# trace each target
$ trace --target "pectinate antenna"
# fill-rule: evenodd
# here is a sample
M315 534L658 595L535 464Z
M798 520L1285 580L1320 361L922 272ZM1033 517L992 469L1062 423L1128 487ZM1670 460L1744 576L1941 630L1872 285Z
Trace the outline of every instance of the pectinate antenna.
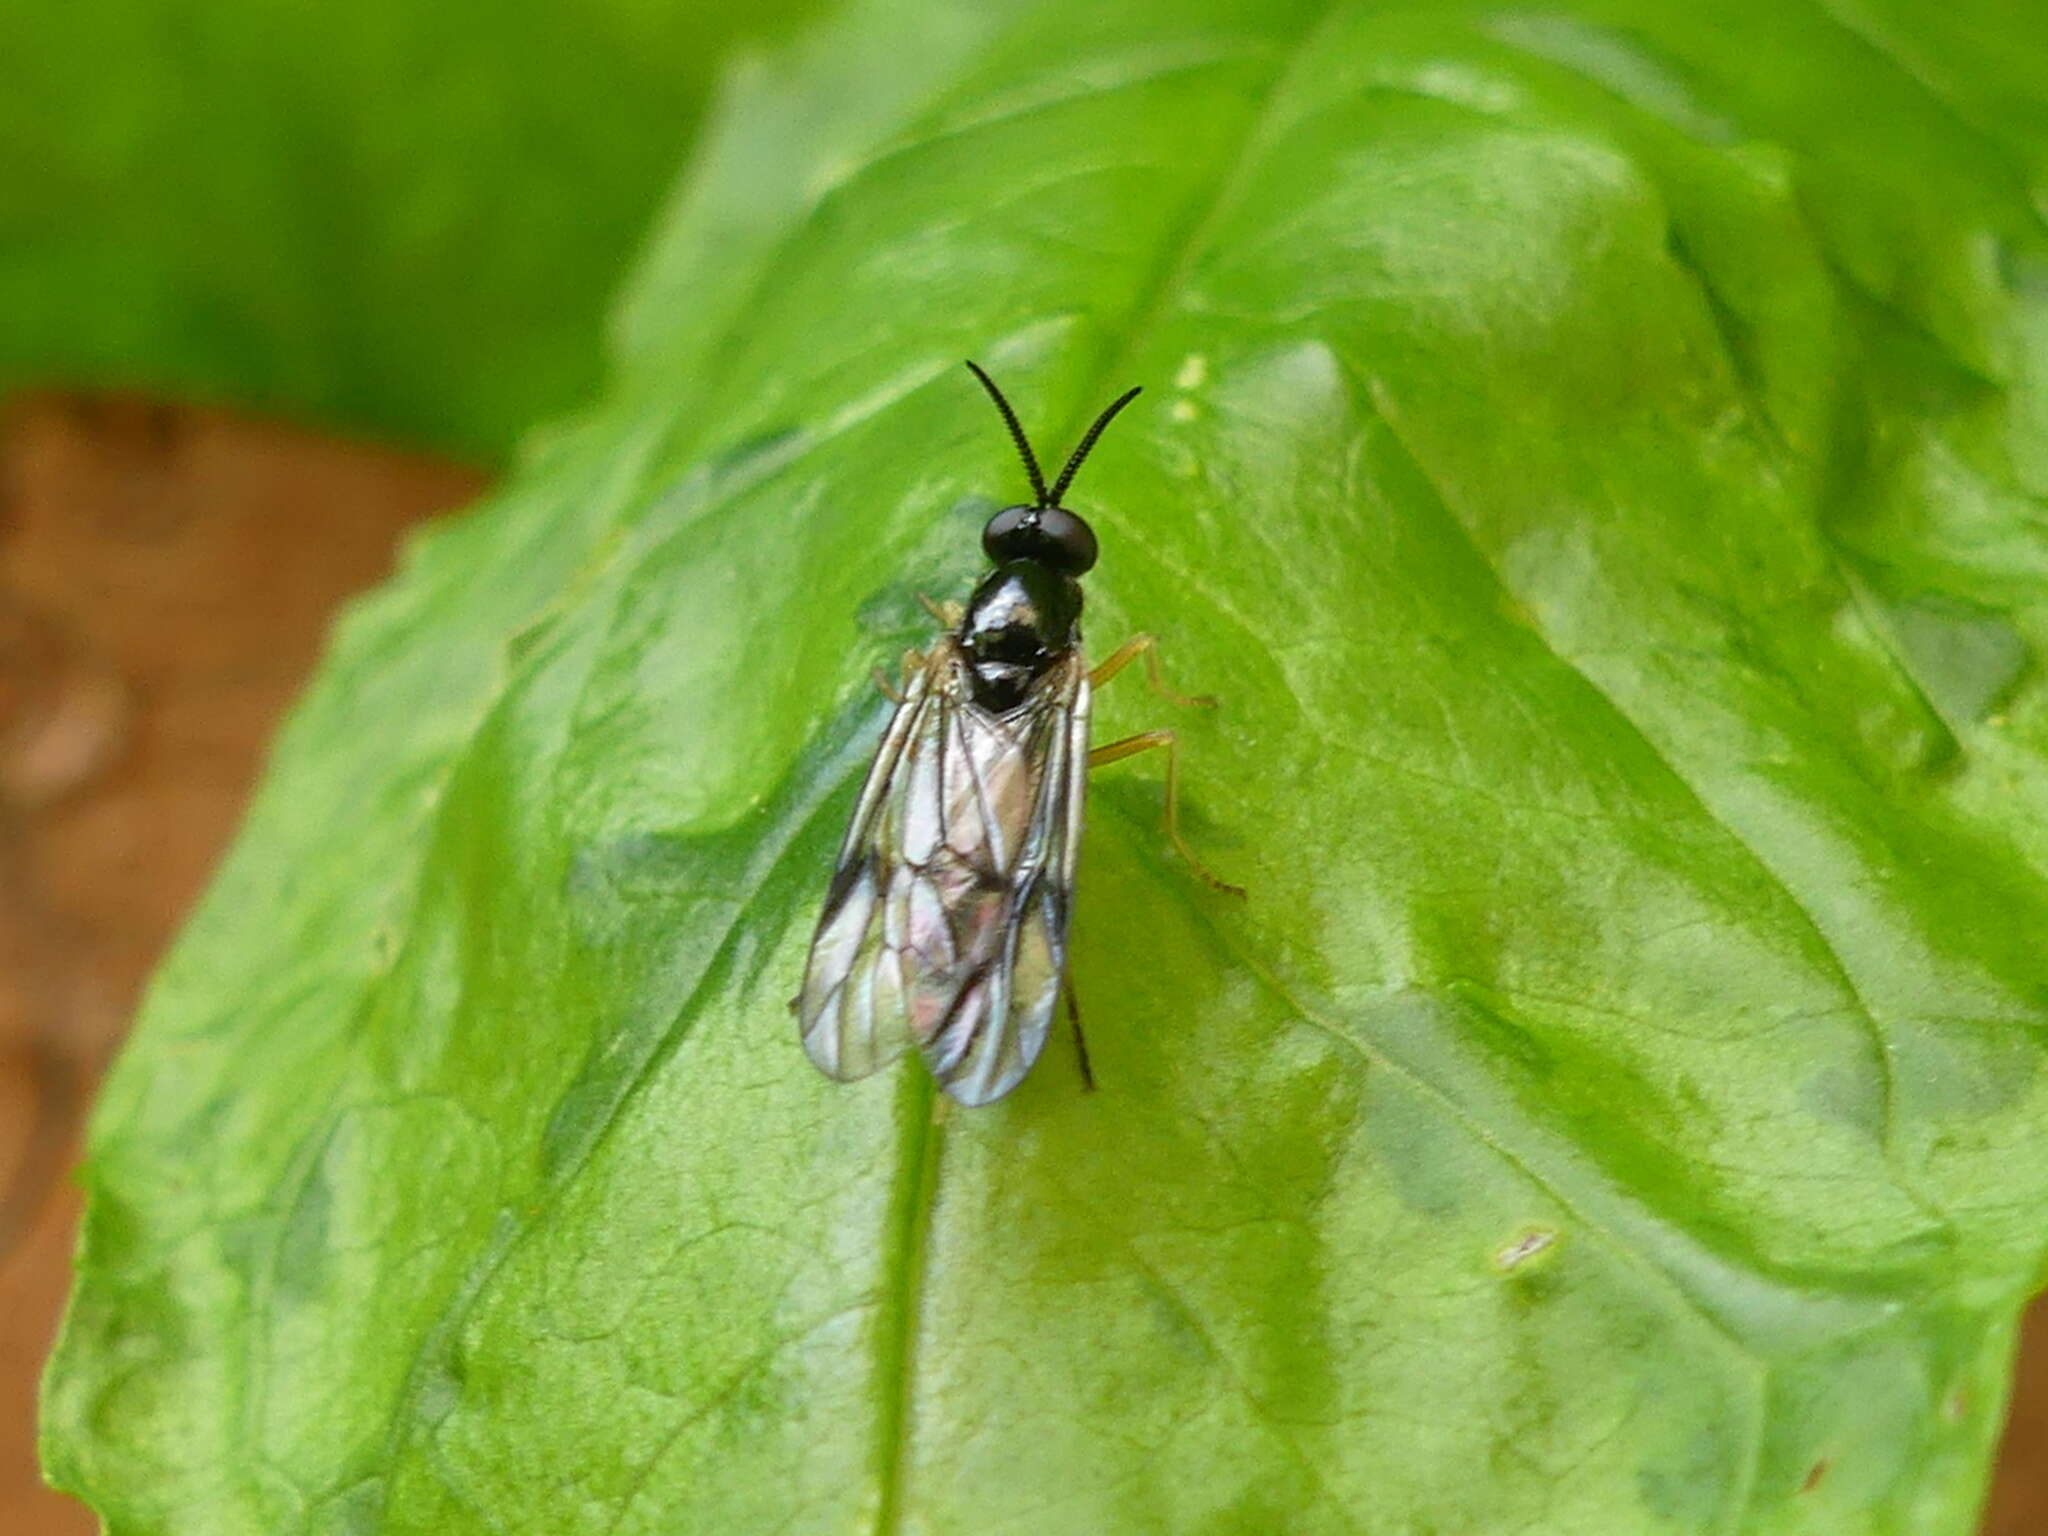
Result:
M1116 415L1141 393L1141 387L1133 387L1115 400L1100 414L1076 447L1051 490L1049 498L1042 496L1040 506L1058 506L1082 464L1103 432Z
M989 375L975 362L968 360L966 364L993 400L1011 435L1025 467L1036 500L1035 505L1041 508L1053 505L1040 468L1027 437L1013 409Z

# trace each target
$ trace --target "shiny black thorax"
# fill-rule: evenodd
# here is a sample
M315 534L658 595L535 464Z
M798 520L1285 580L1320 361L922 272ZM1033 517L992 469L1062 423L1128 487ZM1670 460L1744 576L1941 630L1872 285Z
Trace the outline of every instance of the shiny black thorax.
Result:
M1017 559L998 564L976 588L955 638L967 660L974 703L995 714L1007 713L1022 703L1033 684L1078 643L1083 594L1075 578L1033 559Z

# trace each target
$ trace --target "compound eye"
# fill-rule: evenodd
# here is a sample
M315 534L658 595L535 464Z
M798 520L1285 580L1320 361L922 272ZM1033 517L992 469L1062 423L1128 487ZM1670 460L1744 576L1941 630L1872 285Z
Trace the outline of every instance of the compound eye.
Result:
M1018 559L1031 558L1030 549L1035 544L1040 513L1038 509L1020 505L1006 508L995 514L985 526L982 541L985 554L992 563L999 565Z
M1050 551L1040 557L1047 565L1070 576L1080 576L1092 568L1098 557L1098 543L1089 525L1080 517L1062 508L1049 508L1041 513L1040 532Z
M1082 518L1062 508L1014 506L998 512L985 527L982 540L985 553L996 565L1026 559L1072 577L1082 575L1096 563L1099 548L1091 528Z

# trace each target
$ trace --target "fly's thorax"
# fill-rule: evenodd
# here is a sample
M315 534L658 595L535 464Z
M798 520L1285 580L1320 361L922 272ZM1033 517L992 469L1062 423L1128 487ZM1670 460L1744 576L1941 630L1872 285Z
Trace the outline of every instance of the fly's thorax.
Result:
M1082 601L1080 585L1071 577L1033 560L1015 560L998 565L979 585L970 600L957 638L973 677L975 703L999 714L1021 704L1032 684L1077 643Z

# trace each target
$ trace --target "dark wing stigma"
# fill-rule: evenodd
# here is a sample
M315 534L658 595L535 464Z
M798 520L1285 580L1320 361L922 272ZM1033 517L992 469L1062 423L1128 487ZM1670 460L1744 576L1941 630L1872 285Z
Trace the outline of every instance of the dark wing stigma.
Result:
M866 782L813 944L798 1008L805 1048L820 1069L840 1080L866 1076L916 1044L938 1083L958 1102L976 1106L1000 1098L1022 1080L1042 1049L1062 991L1087 756L1089 687L1078 651L1051 667L1017 708L999 717L973 704L957 647L942 639L906 691Z

